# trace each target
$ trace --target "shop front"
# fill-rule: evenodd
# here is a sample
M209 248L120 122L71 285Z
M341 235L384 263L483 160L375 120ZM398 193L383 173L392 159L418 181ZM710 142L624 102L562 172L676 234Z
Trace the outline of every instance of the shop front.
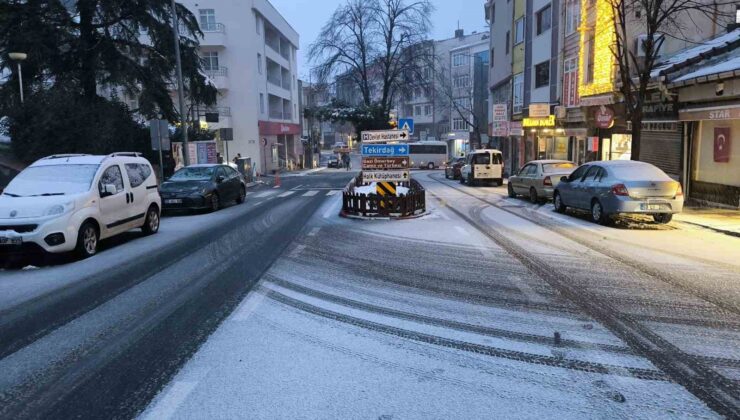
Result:
M300 138L301 128L299 124L282 123L263 121L258 121L260 139L261 155L260 163L265 173L273 172L280 168L288 168L295 165L298 160L296 145L300 143Z

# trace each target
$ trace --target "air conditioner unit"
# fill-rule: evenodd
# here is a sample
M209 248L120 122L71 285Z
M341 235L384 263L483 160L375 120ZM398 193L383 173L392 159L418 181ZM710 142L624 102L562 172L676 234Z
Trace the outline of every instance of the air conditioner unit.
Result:
M555 117L558 119L565 119L567 114L567 110L565 106L555 106L554 109Z
M635 56L639 58L640 57L645 57L646 55L645 45L644 44L647 39L647 35L643 34L637 36L635 40ZM662 47L662 41L664 36L657 33L654 37L654 41L656 45ZM660 51L657 52L656 57L660 55Z

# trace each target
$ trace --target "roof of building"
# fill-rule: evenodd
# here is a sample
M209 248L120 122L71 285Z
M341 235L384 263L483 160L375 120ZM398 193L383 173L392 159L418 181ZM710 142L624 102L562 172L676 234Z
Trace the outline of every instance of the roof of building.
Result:
M720 75L724 73L732 73L733 76L738 76L740 72L740 54L739 54L726 60L723 60L712 65L703 66L694 71L677 78L671 82L676 83L688 81L703 77L707 77L715 75Z
M709 40L701 44L678 52L672 55L667 59L657 64L651 73L651 77L664 76L706 59L736 48L740 45L740 28Z

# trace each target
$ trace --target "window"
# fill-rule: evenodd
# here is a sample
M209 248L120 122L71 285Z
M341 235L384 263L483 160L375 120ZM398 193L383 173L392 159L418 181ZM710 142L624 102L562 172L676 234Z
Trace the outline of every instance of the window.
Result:
M506 46L505 47L505 52L507 56L510 52L510 31L507 31L505 37Z
M255 13L255 25L257 34L259 35L261 34L260 25L260 17L259 15Z
M536 13L537 35L539 35L551 28L551 6L547 5Z
M418 116L422 115L422 109L421 105L416 105L414 108L414 116Z
M524 34L525 28L524 21L524 17L523 17L516 20L515 23L514 45L524 42Z
M216 29L215 9L199 9L199 17L200 17L199 21L201 29L205 31L212 31Z
M495 4L493 4L491 5L490 20L490 24L493 24L495 21Z
M456 76L453 80L453 86L456 88L460 88L469 87L470 83L470 79L469 75L464 75L460 76Z
M416 87L415 89L414 87L414 92L413 94L414 98L420 98L423 96L423 92L421 87Z
M212 51L202 52L202 58L201 58L203 65L204 70L209 71L215 71L219 69L219 63L218 52Z
M585 72L585 83L589 84L593 83L594 77L595 46L595 36L594 29L592 28L588 30L586 36L586 40L585 47L587 51L587 56Z
M428 116L431 115L431 105L425 105L424 108L424 115Z
M453 118L452 121L452 127L453 131L463 131L468 129L467 124L464 119L460 118Z
M462 98L458 98L454 99L454 103L456 108L460 110L468 110L472 108L471 106L471 102L470 98L466 97Z
M259 74L263 74L262 56L259 52L257 55L258 72Z
M116 189L116 194L120 193L124 191L124 187L122 175L120 169L118 165L113 165L105 170L101 177L99 184L99 190L102 195L104 185L114 185Z
M260 113L263 114L265 113L264 94L262 93L261 93L259 95L259 105Z
M152 172L150 166L145 164L125 164L125 167L129 181L132 188L136 188L140 186L148 179Z
M452 57L453 67L459 67L467 64L467 55L463 53L454 53Z
M543 87L549 85L550 73L550 62L548 59L547 61L540 63L535 66L535 88Z
M490 67L493 68L494 64L494 48L491 48L490 55Z
M523 73L519 73L513 77L513 95L513 113L521 113L523 105L524 85L524 78Z
M587 171L591 166L589 165L583 165L575 170L568 178L570 183L571 182L580 178L584 176Z
M409 144L409 153L413 155L416 154L442 154L447 155L447 147L444 145L436 145L414 144Z
M566 4L566 15L565 19L566 31L566 35L574 33L578 28L580 21L580 4L578 0L568 0Z
M585 177L581 180L584 182L593 181L596 179L601 168L597 166L591 166L589 170L586 174Z
M562 102L567 107L579 106L578 87L578 56L567 57L564 61L563 76L563 83Z
M488 153L481 153L473 155L473 164L482 164L487 165L491 163L491 155Z

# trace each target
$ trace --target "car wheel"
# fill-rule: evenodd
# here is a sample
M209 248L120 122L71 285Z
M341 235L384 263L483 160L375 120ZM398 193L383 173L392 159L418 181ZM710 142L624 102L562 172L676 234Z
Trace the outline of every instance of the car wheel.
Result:
M429 162L427 166L427 167L429 170L433 170L435 167L434 163L433 162Z
M220 207L220 198L217 193L214 192L211 196L210 203L210 209L213 213L214 212L218 211Z
M472 172L471 174L468 174L468 178L467 181L468 185L473 186L475 185L475 182L472 176Z
M157 233L159 229L160 225L160 213L156 206L152 205L149 208L147 212L146 217L142 230L145 235L151 235Z
M91 222L85 222L80 228L78 235L75 251L80 258L89 258L97 253L99 238L99 233L97 227Z
M610 219L608 215L604 211L603 207L597 199L593 199L591 206L591 218L593 222L603 225L607 225Z
M240 189L238 197L236 199L236 203L238 204L242 204L245 200L246 195L246 191L244 186L241 186Z
M539 198L536 189L533 187L531 187L529 192L529 196L530 202L534 204L538 204L540 199Z
M672 219L672 214L668 213L663 213L661 214L655 214L654 213L653 218L656 223L663 224L668 224Z
M517 196L515 192L511 183L510 181L507 185L507 189L508 195L510 198L514 198Z
M555 192L553 200L554 206L556 211L560 213L565 213L567 207L566 207L562 201L561 195L557 192Z

